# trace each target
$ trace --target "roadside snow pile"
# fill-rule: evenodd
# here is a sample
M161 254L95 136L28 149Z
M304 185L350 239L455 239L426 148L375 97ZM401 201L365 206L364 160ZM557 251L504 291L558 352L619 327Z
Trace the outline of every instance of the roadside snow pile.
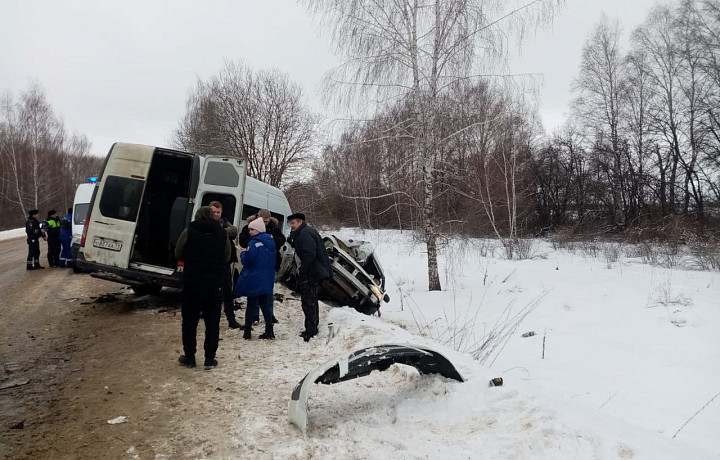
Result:
M467 382L461 383L434 375L421 375L412 367L395 365L384 372L373 372L370 376L332 385L314 385L310 392L308 434L305 438L295 428L287 439L277 439L271 458L319 458L382 459L447 458L496 459L500 458L531 459L629 458L644 459L712 458L710 454L623 421L537 391L534 384L508 377L503 387L489 387L488 381L497 375L465 355L438 345L434 342L414 335L381 319L364 316L348 308L330 310L326 319L339 330L326 346L327 329L311 346L329 357L350 353L356 349L387 343L410 343L434 347L453 362ZM242 430L267 429L245 425ZM251 439L254 435L246 431L245 435Z
M25 236L25 229L23 228L19 228L17 229L2 231L0 231L0 241L5 240L16 238L23 236Z
M335 233L342 237L371 241L384 268L391 302L381 308L383 324L390 322L472 356L484 364L481 378L456 387L473 387L478 397L461 402L467 405L468 417L493 418L476 412L491 409L484 403L501 405L510 412L492 423L506 428L503 418L523 419L521 406L536 407L540 400L562 409L559 413L543 409L527 409L542 412L541 419L532 421L532 426L559 431L560 437L577 448L576 458L585 458L585 440L612 451L611 442L630 446L633 458L681 458L668 453L673 445L688 453L692 446L720 456L720 397L706 407L678 433L678 429L720 391L720 333L720 273L662 268L641 263L630 248L610 260L601 253L594 257L582 251L554 250L548 242L534 241L532 260L504 260L502 248L494 240L450 240L440 249L439 266L443 292L428 292L424 245L413 240L409 232L385 231L359 231L347 229ZM487 377L504 376L507 387L486 389ZM550 435L550 451L563 443L558 438ZM451 383L446 384L450 395L463 393ZM566 427L582 428L579 438ZM657 456L644 454L660 446ZM401 338L390 336L387 341L397 344ZM532 331L536 334L524 339L521 334ZM428 396L421 392L414 404ZM451 428L442 432L451 437ZM625 432L625 439L614 436Z

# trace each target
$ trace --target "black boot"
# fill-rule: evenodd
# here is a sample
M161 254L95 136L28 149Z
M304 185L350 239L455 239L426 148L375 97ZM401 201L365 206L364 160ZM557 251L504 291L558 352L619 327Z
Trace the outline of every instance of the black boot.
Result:
M235 318L233 318L228 321L228 327L231 329L239 329L243 327L243 326L239 324Z
M181 365L185 367L192 368L196 367L196 363L195 358L194 356L189 356L181 355L178 360L180 364Z
M269 340L274 340L275 338L272 324L268 325L266 325L265 332L259 336L260 339Z
M252 331L251 325L246 322L244 329L244 331L243 338L246 340L250 340L251 338L251 329Z

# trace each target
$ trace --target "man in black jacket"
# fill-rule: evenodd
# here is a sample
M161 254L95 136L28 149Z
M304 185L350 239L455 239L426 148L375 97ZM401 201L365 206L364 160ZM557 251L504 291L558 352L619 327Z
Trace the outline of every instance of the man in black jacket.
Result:
M219 338L219 327L221 312L221 293L227 265L230 258L230 243L226 232L215 219L211 207L203 206L195 213L195 220L180 234L175 251L177 261L184 261L183 276L182 323L182 333L184 354L179 357L180 364L187 367L195 367L196 337L197 327L201 312L205 323L205 340L204 344L205 358L205 369L211 369L217 365L216 354Z
M234 242L238 234L238 229L222 217L223 206L221 202L212 200L209 204L213 212L215 220L221 225L226 232L230 243L231 249L230 259L225 269L225 277L222 288L223 302L223 309L228 323L228 327L232 329L237 329L243 327L238 322L235 316L234 301L233 270L233 264L238 263L238 257Z
M46 267L40 265L39 259L40 255L40 249L39 238L46 238L46 237L42 230L39 222L37 218L39 212L37 209L33 209L28 212L28 218L26 222L26 230L28 249L27 264L26 269L29 270L42 269Z
M307 225L304 213L295 213L288 217L289 223L292 230L289 241L294 248L296 258L299 262L298 277L298 291L301 296L301 302L305 320L305 331L301 332L301 337L307 342L318 333L319 317L318 294L318 285L321 280L330 276L331 272L329 259L322 239L315 229Z

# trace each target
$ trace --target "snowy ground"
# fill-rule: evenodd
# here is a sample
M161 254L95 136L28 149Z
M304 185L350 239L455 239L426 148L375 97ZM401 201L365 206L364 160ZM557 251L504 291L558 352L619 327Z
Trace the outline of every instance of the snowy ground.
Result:
M0 241L19 237L24 236L25 236L25 229L23 228L19 228L17 229L2 231L0 231Z
M583 256L580 252L556 251L547 243L537 241L534 260L506 261L492 241L473 241L468 244L448 243L439 261L444 292L427 292L423 250L409 235L390 231L358 232L344 229L336 234L374 242L387 276L391 303L384 306L382 319L365 318L345 309L332 311L328 321L345 323L344 332L329 345L339 352L385 342L425 342L401 329L435 338L449 347L484 358L484 366L464 354L452 354L470 381L461 384L400 369L328 388L320 386L311 394L309 439L303 442L327 442L328 452L354 445L370 452L387 452L387 458L418 458L438 454L452 458L712 458L720 457L720 397L711 403L672 439L680 427L720 391L720 333L720 273L657 268L621 255L617 261ZM499 324L523 309L529 314L514 332L487 356L477 352L483 340ZM487 388L489 377L504 376L505 387ZM524 339L520 334L532 331L537 334Z
M348 308L323 308L320 321L339 325L339 333L328 343L326 327L307 345L297 336L302 320L296 299L278 305L278 339L271 343L241 341L236 331L223 330L218 369L190 374L207 390L201 397L212 400L216 382L237 382L258 390L217 409L236 414L229 439L189 416L185 429L207 438L206 444L187 444L190 457L301 459L615 459L720 459L720 396L699 412L720 390L720 273L651 267L623 254L616 260L585 256L582 251L554 250L549 243L536 242L533 260L507 261L495 241L446 242L439 260L443 291L428 293L424 249L407 233L392 231L361 232L347 229L335 234L372 241L385 270L391 303L383 305L381 318L364 316ZM414 343L439 349L454 362L467 382L460 383L437 376L423 376L403 365L334 386L314 385L310 392L308 433L304 436L287 421L287 404L293 387L305 374L330 358L362 348L387 343ZM515 329L502 328L519 313L526 315ZM21 236L23 229L0 233L0 239ZM503 376L503 387L488 387L489 379ZM500 334L487 348L480 347L490 333ZM171 389L182 394L184 390L177 382ZM680 428L696 413L695 417L674 437ZM522 334L533 331L535 335L523 339ZM129 451L129 458L141 458Z
M390 231L359 232L345 229L337 234L372 241L386 272L391 303L382 308L383 320L398 324L464 352L476 354L485 364L473 366L482 377L457 387L474 387L475 398L463 399L464 390L449 386L469 412L491 410L486 404L498 404L495 423L510 429L507 419L522 420L530 406L542 405L531 424L533 429L558 431L548 435L552 449L575 450L568 458L589 458L591 452L605 451L599 458L608 458L615 447L620 458L631 458L625 449L645 458L680 458L668 454L672 445L682 450L693 446L720 457L720 397L707 406L671 440L680 427L720 391L720 273L652 267L622 254L616 261L582 255L582 251L554 250L549 243L536 241L533 260L506 261L495 241L449 242L443 249L439 264L444 292L427 292L423 248L408 235ZM507 341L497 340L498 348L478 351L488 334L522 310L529 313ZM481 389L489 376L503 376L507 385L502 389ZM457 423L473 433L470 421L463 417ZM647 451L663 445L657 454L647 456ZM451 418L459 412L452 408L444 415ZM522 333L533 331L535 335L523 339ZM502 436L520 435L522 429ZM448 407L459 401L447 400ZM429 412L439 416L436 407ZM530 429L524 436L535 436Z

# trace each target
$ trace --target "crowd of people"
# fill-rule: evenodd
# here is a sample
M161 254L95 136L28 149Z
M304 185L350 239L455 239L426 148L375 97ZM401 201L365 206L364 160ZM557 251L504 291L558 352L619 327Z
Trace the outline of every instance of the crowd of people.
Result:
M273 313L275 278L281 264L280 250L286 241L278 222L266 208L246 219L247 225L240 231L222 218L222 203L214 201L196 211L194 219L179 237L175 251L176 258L183 266L182 335L184 354L179 357L180 364L186 367L196 367L197 329L201 317L205 323L204 366L208 370L217 366L216 352L218 347L221 311L225 313L230 328L243 330L243 338L251 341L253 324L262 312L265 328L259 339L275 340L274 325L278 322ZM330 264L322 239L315 229L307 225L304 213L294 213L287 218L292 232L287 241L294 248L298 267L298 289L305 318L305 330L299 334L307 343L318 333L319 311L317 292L319 281L330 276ZM235 301L237 297L247 297L244 324L240 324L235 317ZM237 261L243 266L233 286L232 265ZM242 250L238 258L234 241L236 237Z
M61 220L54 209L48 211L46 219L42 222L38 220L39 212L36 208L28 212L25 228L27 238L28 252L26 270L33 270L47 268L40 264L40 239L47 241L47 259L49 267L66 268L72 267L71 247L72 241L72 208L69 208L67 213Z
M259 313L263 314L265 329L257 338L267 340L275 340L274 325L278 322L273 313L275 280L282 261L280 249L287 243L278 220L266 209L259 210L257 215L249 216L241 231L223 218L222 203L213 201L197 210L194 219L180 235L175 248L175 257L183 268L182 323L182 338L184 354L179 357L180 364L187 367L196 367L197 329L201 317L205 323L204 365L207 370L215 367L221 317L224 311L230 329L243 329L243 338L251 341L253 324L259 324ZM296 213L287 217L291 232L287 241L294 249L298 272L297 286L305 319L305 328L299 335L307 342L317 335L319 321L318 286L321 280L330 276L330 263L322 239L316 230L305 222L305 214ZM72 207L61 220L54 209L49 211L43 223L38 220L39 210L30 209L26 225L28 250L27 270L44 269L40 262L40 239L47 240L47 258L49 267L71 267ZM247 297L244 324L240 324L235 317L236 298ZM233 280L233 267L238 262L242 267L237 280ZM236 250L236 240L242 249L239 256Z

